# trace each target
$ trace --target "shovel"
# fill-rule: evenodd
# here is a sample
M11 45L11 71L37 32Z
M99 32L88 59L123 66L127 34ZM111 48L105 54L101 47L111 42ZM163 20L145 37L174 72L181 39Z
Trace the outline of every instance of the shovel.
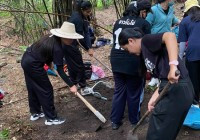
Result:
M85 104L95 115L96 117L104 123L106 122L106 120L103 115L92 106L86 99L77 92L76 94Z
M129 131L127 138L127 140L138 140L138 136L136 135L134 135L134 133L140 125L151 112L150 111L146 111L146 112L139 121L133 129ZM170 85L171 85L170 82L168 82L163 89L159 95L155 102L155 105L159 102L164 95L166 95L167 92ZM180 71L178 69L175 74L176 76L180 75Z

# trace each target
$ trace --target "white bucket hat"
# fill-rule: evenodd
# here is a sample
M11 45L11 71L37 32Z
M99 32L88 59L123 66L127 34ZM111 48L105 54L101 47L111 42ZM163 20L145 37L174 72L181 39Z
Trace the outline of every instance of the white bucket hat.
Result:
M185 8L184 12L186 12L191 8L195 6L200 8L200 7L197 0L187 0L185 3Z
M61 27L62 28L52 29L49 31L54 35L62 38L73 39L82 39L85 38L81 35L77 33L76 33L75 29L75 25L72 23L68 22L64 22Z

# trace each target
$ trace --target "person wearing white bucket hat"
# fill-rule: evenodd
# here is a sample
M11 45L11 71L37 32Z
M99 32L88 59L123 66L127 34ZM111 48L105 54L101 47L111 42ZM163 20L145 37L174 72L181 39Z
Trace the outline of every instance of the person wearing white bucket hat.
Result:
M54 107L54 103L53 88L50 82L46 72L43 67L45 63L51 67L52 67L52 62L56 64L58 73L62 79L66 82L66 84L70 86L70 91L76 94L77 89L70 79L65 73L63 69L63 58L64 56L62 46L66 45L70 45L73 41L73 39L82 39L83 36L75 32L75 28L74 24L68 22L64 22L61 28L51 30L51 34L46 35L39 40L28 47L22 58L21 65L24 71L25 80L28 92L29 107L31 115L30 120L33 121L38 120L41 116L46 118L45 125L56 125L64 123L65 119L58 117ZM43 111L45 113L42 113L42 109Z
M179 28L179 34L178 41L180 45L179 46L179 55L182 59L183 58L184 50L186 53L186 64L189 74L191 80L194 88L195 94L195 96L193 104L197 107L199 107L200 91L200 72L199 74L200 68L200 41L199 37L200 27L200 7L197 0L187 0L185 3L185 9L184 11L187 16L181 21ZM187 48L186 46L186 42L188 42L187 44Z

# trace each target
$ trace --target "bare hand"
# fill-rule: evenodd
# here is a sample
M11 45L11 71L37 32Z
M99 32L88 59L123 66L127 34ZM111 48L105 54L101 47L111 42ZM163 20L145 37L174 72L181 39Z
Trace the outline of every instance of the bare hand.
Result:
M70 91L76 95L77 91L77 87L75 85L71 87L70 86Z
M171 84L176 83L177 83L180 75L176 76L176 73L175 75L177 68L178 67L174 65L170 65L170 70L168 75L168 79Z
M88 53L92 58L94 53L93 49L89 49L88 52Z

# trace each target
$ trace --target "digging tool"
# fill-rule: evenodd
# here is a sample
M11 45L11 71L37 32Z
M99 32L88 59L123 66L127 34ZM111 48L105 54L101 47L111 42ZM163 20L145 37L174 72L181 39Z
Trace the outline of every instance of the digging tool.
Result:
M127 140L138 140L138 136L136 135L134 135L134 133L140 125L151 112L147 110L146 112L139 121L133 129L129 131L127 138ZM155 105L159 102L164 95L166 95L169 87L171 85L170 82L168 82L163 89L159 95L155 102ZM180 71L178 69L175 74L176 76L180 75Z
M97 85L101 83L105 85L107 86L105 87L112 88L108 83L102 81L98 81L98 82L93 85L95 86L92 86L92 87L87 90L89 90L88 94L85 95L89 95L92 94L93 96L103 100L107 101L107 98L102 96L99 92L95 92L94 89ZM85 96L84 94L83 96Z
M100 120L104 123L106 122L106 120L103 115L92 106L86 99L77 92L76 94L85 104L99 119Z
M94 60L96 60L100 63L111 72L112 72L112 70L102 62L94 56L92 57L96 59ZM81 44L77 38L77 41L80 47L85 51L87 51L85 49Z
M104 124L106 121L106 120L103 115L92 106L86 99L77 92L76 93L76 94L85 104L97 117L97 118L103 122ZM55 69L52 70L60 77L58 73Z

